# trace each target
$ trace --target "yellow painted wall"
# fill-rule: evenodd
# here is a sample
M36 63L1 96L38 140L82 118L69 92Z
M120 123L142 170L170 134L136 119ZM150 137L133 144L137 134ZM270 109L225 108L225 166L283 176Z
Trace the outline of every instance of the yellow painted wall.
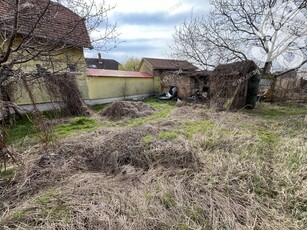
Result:
M30 81L29 84L31 90L34 96L36 104L37 103L47 103L53 101L59 101L60 99L55 98L51 98L47 92L45 87L41 80L36 79L35 81ZM20 105L31 104L31 101L27 91L25 89L21 83L22 82L18 82L13 85L13 96L12 101L17 104ZM78 86L82 94L83 99L88 99L88 88L87 86L85 74L79 73L78 74L74 74L76 78Z
M70 72L68 66L71 65L76 65L77 69L77 72L72 72L76 77L77 82L80 90L84 99L89 99L88 90L86 79L86 64L83 49L74 47L75 48L71 48L61 49L60 51L52 53L52 56L48 55L42 55L28 62L14 66L14 69L21 69L25 73L37 73L37 64L44 68L51 73L61 73ZM36 103L41 103L50 102L51 99L42 84L40 80L30 81L29 84L32 90L36 101ZM13 87L14 90L12 99L14 103L21 105L26 104L31 104L31 101L26 91L22 85L21 82L17 82ZM18 43L18 39L15 45L15 47ZM0 43L2 42L0 38Z
M44 86L41 80L36 80L28 82L29 87L31 90L34 97L36 103L50 102L51 100L50 96L47 94ZM31 104L31 101L28 93L23 86L21 81L13 83L13 96L12 101L17 104L20 105L27 104Z
M161 77L154 77L154 89L155 93L159 93L162 92Z
M137 78L105 77L87 77L87 81L89 92L89 99L99 99L110 98L130 96L135 95L150 94L154 92L154 78Z
M161 82L161 77L159 76L155 76L154 75L154 72L151 66L147 61L143 60L142 60L141 64L140 69L139 71L141 72L145 72L151 75L154 76L154 85L154 92L156 93L160 93L162 91Z
M152 77L153 75L153 70L152 68L147 61L142 60L141 64L140 69L139 71L141 72L145 72L151 75Z
M88 99L92 100L99 99L104 99L137 95L149 94L160 91L160 77L149 78L99 77L86 77L86 64L82 48L70 48L72 49L67 49L63 52L53 56L52 57L48 56L37 58L14 68L21 68L26 73L37 72L37 64L41 65L41 67L46 68L48 72L55 72L59 73L68 71L67 64L77 64L78 72L73 73L76 77L79 88L82 93L83 99ZM47 92L41 80L35 79L29 83L35 98L36 103L47 103L53 101L59 101L56 99L51 99ZM19 105L32 104L28 94L21 83L20 81L13 85L13 102ZM145 63L143 72L152 73L150 66L146 63Z

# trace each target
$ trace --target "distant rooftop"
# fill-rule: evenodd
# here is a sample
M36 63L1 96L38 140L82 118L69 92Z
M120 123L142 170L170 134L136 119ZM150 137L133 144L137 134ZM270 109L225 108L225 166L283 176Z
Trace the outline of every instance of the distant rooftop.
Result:
M98 58L85 58L86 64L87 64L87 68L98 69L118 70L119 66L120 63L115 60L111 59L102 59L100 54L98 54Z

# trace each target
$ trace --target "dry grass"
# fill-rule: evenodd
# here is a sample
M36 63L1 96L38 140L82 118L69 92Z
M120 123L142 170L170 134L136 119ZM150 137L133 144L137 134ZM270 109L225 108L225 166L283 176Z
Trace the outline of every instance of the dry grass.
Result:
M187 113L189 107L176 109L170 110L171 118L157 119L135 127L105 127L89 133L62 140L56 148L41 152L41 148L28 149L29 159L27 167L2 190L0 209L1 226L5 229L266 229L307 229L307 145L305 137L307 128L304 124L304 115L299 113L267 116L267 108L262 108L252 113L218 113L198 107Z
M103 111L101 113L102 116L105 116L112 119L133 118L137 118L146 116L150 115L154 112L154 108L153 108L146 104L142 102L122 101L118 101L113 103Z

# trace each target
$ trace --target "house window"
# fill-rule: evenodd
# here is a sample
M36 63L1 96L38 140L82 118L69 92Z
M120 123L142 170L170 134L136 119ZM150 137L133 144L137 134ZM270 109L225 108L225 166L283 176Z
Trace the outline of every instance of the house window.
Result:
M68 65L69 72L78 72L78 68L76 64L72 64Z
M97 65L93 64L89 65L88 64L88 68L97 68Z

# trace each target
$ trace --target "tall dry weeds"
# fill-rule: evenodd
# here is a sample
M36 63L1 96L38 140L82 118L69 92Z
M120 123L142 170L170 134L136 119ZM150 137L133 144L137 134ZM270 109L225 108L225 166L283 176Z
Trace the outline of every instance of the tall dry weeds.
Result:
M1 223L4 228L37 229L255 229L305 229L307 223L306 209L307 145L302 134L306 131L303 127L303 116L285 119L268 120L248 114L236 113L219 113L206 111L206 116L199 116L205 112L199 107L200 111L193 118L193 123L188 116L178 116L165 122L159 121L133 128L118 127L101 129L79 137L61 141L58 148L46 151L44 156L32 162L25 177L18 177L2 192L0 209L3 213ZM163 139L158 135L162 132L177 132L175 138ZM290 120L301 122L296 124L289 125Z

